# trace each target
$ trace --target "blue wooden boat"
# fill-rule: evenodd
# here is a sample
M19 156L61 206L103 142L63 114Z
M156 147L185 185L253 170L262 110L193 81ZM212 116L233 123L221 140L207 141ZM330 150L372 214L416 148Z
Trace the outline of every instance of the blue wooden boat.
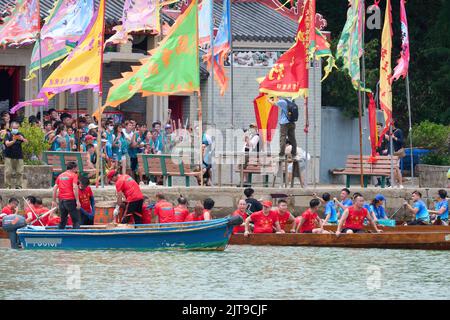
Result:
M228 244L232 233L233 227L244 222L238 217L227 217L227 218L205 221L144 225L132 225L109 229L105 225L102 229L97 227L90 229L69 229L61 230L49 227L36 227L28 226L17 230L17 235L23 249L29 249L98 250L118 249L123 250L210 250L224 251Z

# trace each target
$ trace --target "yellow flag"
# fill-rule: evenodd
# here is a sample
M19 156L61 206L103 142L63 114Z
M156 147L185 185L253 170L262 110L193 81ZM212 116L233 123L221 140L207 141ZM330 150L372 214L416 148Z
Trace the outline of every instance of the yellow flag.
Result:
M101 0L96 15L94 15L86 34L84 38L82 38L77 46L71 53L57 68L48 78L41 89L41 93L46 95L49 100L56 94L70 89L72 93L86 89L93 89L98 92L100 86L101 76L101 69L103 50L104 16L105 8L105 1Z
M386 133L391 123L392 117L392 86L390 80L392 76L391 54L392 50L392 27L391 4L390 0L387 0L386 6L385 17L384 25L382 33L382 43L380 67L380 106L384 113L385 121L385 127L382 134Z

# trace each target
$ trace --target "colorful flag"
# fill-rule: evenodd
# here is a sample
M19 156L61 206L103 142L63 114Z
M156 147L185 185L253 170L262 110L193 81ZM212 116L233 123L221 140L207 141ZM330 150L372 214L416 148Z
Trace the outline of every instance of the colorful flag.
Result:
M122 17L121 20L122 24L113 27L113 30L117 32L107 40L105 44L111 43L116 44L125 44L130 40L132 40L131 32L146 31L152 31L159 34L160 32L160 14L159 7L160 3L159 0L125 0L124 4Z
M202 46L210 42L211 38L211 26L213 22L213 0L203 0L199 6L199 45Z
M315 29L316 34L316 38L315 39L316 43L315 52L316 59L325 58L327 62L326 66L324 68L325 74L321 81L325 80L335 67L337 70L337 67L335 63L335 59L331 51L331 47L329 43L326 38L318 28Z
M39 41L36 41L32 54L29 74L28 79L34 78L37 70L42 66L42 68L51 64L67 56L73 49L80 38L84 35L89 24L92 19L94 8L94 4L93 0L58 0L54 5L48 16L45 20L45 23L41 31L41 50L39 47Z
M370 89L365 89L365 84L361 82L360 62L363 52L362 45L363 47L362 35L363 29L364 7L361 0L349 0L349 4L350 6L347 12L347 20L344 26L337 48L336 59L343 58L343 69L348 71L351 78L354 89L357 90L371 92Z
M392 27L391 4L391 0L386 0L385 18L382 33L381 43L382 47L381 49L380 72L380 107L384 113L385 123L385 127L381 135L384 135L388 131L391 124L392 116L392 87L391 83L392 71L391 59L392 45Z
M306 0L304 5L302 14L300 20L295 42L293 46L278 59L265 78L259 79L260 85L259 91L271 95L286 97L296 98L300 96L308 97L308 60L309 36L311 24L314 24L314 19L311 18L311 11L312 7L309 3L310 0Z
M368 111L369 128L371 145L371 157L375 157L377 154L376 150L378 146L378 138L377 123L376 108L376 104L372 93L368 93L369 100Z
M131 72L123 73L123 78L111 81L114 85L109 89L108 97L103 109L107 106L116 107L120 104L128 100L135 94L139 92L144 96L153 95L173 95L171 94L198 92L200 86L197 31L198 25L198 11L197 0L195 0L183 14L179 16L175 23L171 28L169 33L156 49L150 50L150 57L141 60L142 65L138 66L133 66ZM95 111L94 116L98 116L99 111Z
M31 43L35 41L39 30L40 21L39 12L39 0L17 0L14 8L10 10L10 15L3 19L3 23L0 27L0 46L4 47L8 45L13 46L18 46Z
M97 11L91 20L86 33L75 48L69 55L55 70L47 79L37 96L34 100L22 102L15 106L11 111L13 113L25 106L29 105L34 106L47 105L49 100L57 94L70 89L72 93L87 89L92 89L98 93L101 83L101 67L103 56L104 22L105 0L101 0Z
M409 39L409 35L407 17L405 6L405 0L400 0L400 18L401 22L402 42L402 47L401 56L397 62L397 65L394 70L394 73L391 79L391 82L397 80L401 77L406 78L408 73L410 57Z
M273 137L272 133L276 130L278 122L278 108L273 106L268 99L268 96L265 94L261 94L254 99L254 106L255 116L260 136L264 145L267 142L271 142Z
M223 96L227 88L228 78L226 75L225 70L224 63L231 50L232 33L230 27L230 14L229 10L230 0L224 0L223 5L221 24L220 25L216 37L215 37L213 46L214 56L213 63L214 61L214 76L219 85L220 89L220 94ZM211 67L211 49L209 52L203 56L203 61L207 64L209 70ZM232 64L232 58L231 61Z

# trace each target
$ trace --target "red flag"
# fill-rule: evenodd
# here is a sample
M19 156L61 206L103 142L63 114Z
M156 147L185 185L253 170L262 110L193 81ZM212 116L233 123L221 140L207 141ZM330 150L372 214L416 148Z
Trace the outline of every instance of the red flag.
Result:
M261 94L254 99L254 107L255 115L259 132L263 143L272 141L272 134L277 127L278 117L278 108L273 106L269 101L266 94Z
M377 124L376 109L376 105L372 93L368 93L369 99L368 111L369 125L370 134L371 148L371 152L373 158L377 155L376 149L378 145L378 139Z
M313 7L308 0L306 0L300 20L295 43L288 51L281 56L265 78L260 79L260 92L266 93L272 95L296 98L300 96L308 96L308 68L307 64L308 58L307 56L310 43L309 36L311 28L311 24L314 24L314 19L310 18Z

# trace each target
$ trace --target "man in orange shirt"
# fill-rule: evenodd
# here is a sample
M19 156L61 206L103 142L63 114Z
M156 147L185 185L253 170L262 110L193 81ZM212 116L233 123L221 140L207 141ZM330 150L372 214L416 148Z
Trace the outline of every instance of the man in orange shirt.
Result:
M164 195L160 193L157 193L155 197L157 202L156 203L155 207L154 214L156 218L156 223L171 223L175 222L175 218L174 209L172 203L171 203L166 200Z
M123 196L125 197L127 204L127 209L125 213L124 222L129 224L130 216L133 216L135 224L142 224L142 215L143 201L144 197L140 188L136 181L130 176L125 174L124 175L120 174L115 170L111 170L107 176L109 183L115 183L117 195L117 204L120 206L123 202Z
M73 224L73 229L78 229L80 226L80 215L79 210L81 206L79 199L78 186L78 170L76 162L69 162L67 165L67 170L59 175L53 189L53 200L52 207L56 207L57 205L56 199L59 198L59 208L61 219L58 229L65 229L67 223L68 215L71 217Z

